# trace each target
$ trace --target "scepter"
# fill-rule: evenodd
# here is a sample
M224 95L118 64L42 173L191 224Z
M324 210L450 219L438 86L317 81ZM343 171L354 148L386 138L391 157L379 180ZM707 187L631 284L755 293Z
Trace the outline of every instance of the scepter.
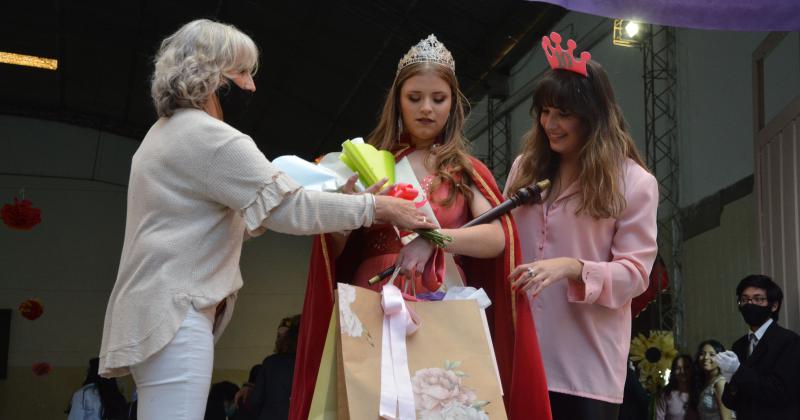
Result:
M542 201L542 194L550 185L550 181L546 179L533 184L534 185L521 188L516 193L499 205L491 209L476 217L460 227L465 228L488 223L508 213L513 209L522 205L538 203ZM368 280L370 285L374 284L390 276L396 270L393 264Z

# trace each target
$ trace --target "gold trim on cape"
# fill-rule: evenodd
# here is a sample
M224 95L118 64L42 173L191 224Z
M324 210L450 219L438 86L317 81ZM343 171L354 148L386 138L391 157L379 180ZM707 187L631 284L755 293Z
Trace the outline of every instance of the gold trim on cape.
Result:
M509 273L512 272L515 267L514 238L510 215L505 215L501 217L506 226L506 231L508 232L509 244L511 248L509 251ZM486 192L494 201L494 206L501 204L500 200L489 187L477 171L473 168L471 171L474 179L478 179L482 185L483 188ZM514 290L512 288L511 295L512 323L514 331L516 331L516 295ZM508 287L511 288L511 283L508 281Z

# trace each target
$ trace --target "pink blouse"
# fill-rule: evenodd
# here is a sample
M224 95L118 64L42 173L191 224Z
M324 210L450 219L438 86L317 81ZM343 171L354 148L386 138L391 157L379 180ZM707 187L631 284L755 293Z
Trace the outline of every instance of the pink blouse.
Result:
M658 186L655 178L632 160L626 159L624 171L624 195L627 205L617 219L597 219L585 214L575 215L580 195L578 182L572 183L553 203L518 207L513 213L518 227L524 263L559 257L573 257L583 262L582 281L560 281L549 286L535 298L529 296L550 391L590 398L615 403L622 403L631 332L631 299L645 291L657 251L656 234L656 214L658 203ZM511 184L517 175L520 157L515 160L506 185Z

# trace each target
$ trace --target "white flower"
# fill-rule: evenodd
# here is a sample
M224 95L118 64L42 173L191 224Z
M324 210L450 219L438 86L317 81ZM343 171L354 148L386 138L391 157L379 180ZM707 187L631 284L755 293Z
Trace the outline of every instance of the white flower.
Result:
M412 384L415 400L416 407L424 412L428 411L433 412L440 411L446 407L453 404L458 404L469 405L477 398L472 390L462 386L460 377L453 371L437 368L428 368L417 371L412 379Z
M489 420L489 419L486 413L470 406L459 405L453 404L442 410L442 415L444 419L449 420Z
M488 416L485 412L470 406L454 403L436 411L424 411L420 412L420 420L489 420Z
M356 292L354 287L350 285L339 283L338 287L340 314L340 320L341 332L351 337L360 337L364 330L362 323L350 307L350 304L354 302L356 298Z

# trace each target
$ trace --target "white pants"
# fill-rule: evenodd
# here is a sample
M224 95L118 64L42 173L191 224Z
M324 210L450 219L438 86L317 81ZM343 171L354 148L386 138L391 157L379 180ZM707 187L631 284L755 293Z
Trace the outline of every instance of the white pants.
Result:
M131 372L137 387L138 399L138 419L143 420L202 420L204 417L213 368L214 340L212 333L214 310L200 312L191 307L174 339L164 348L140 364L131 367Z

